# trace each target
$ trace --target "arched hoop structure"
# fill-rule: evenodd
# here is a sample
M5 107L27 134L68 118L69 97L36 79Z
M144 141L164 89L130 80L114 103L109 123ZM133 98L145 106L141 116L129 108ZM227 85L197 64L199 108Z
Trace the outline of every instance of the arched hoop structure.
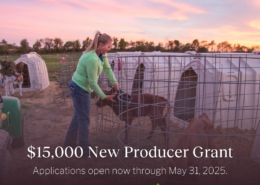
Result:
M23 91L38 90L42 90L48 87L50 83L47 68L44 60L35 52L29 52L31 53L21 55L21 57L14 61L16 65L16 69L18 73L23 72L24 76L23 74L24 83L22 87L23 87ZM16 89L17 92L20 89Z

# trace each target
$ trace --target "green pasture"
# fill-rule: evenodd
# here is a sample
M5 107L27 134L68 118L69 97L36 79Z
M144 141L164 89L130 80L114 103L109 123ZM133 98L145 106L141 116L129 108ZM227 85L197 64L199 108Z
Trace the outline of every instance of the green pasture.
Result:
M78 60L82 54L82 52L79 52L75 53L66 53L58 54L58 59L57 57L57 53L55 54L42 54L40 55L45 62L47 67L48 72L50 81L52 81L56 79L55 76L59 76L59 75L61 72L62 61L62 57L66 58L67 57L74 60L78 61ZM8 55L8 60L10 60L14 61L20 57L22 55ZM6 60L6 56L4 55L0 55L0 59Z

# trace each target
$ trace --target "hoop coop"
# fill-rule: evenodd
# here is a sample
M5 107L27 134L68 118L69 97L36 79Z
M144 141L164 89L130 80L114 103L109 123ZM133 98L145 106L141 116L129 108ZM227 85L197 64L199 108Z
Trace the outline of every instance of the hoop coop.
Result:
M212 140L216 150L220 149L225 150L232 148L233 158L217 160L219 166L225 166L228 175L218 176L220 184L245 184L249 183L256 184L260 183L259 175L260 171L260 129L259 125L260 121L260 56L253 54L216 54L176 53L162 53L158 52L144 53L121 53L111 54L109 58L110 63L114 62L114 73L123 92L117 96L119 102L96 109L97 125L103 129L107 128L118 133L119 142L122 144L122 148L127 145L139 150L146 149L152 149L155 145L159 150L187 146L183 140L192 137L197 146L201 145L208 149L213 146L204 144ZM154 159L134 158L124 159L123 154L119 159L124 167L154 168L164 166L169 166L169 158ZM199 177L199 181L208 184L215 182L215 176ZM198 160L199 165L209 165L215 161L210 158L203 158ZM203 126L204 116L208 124L212 124L214 128L208 133ZM199 130L190 130L189 124L195 124L193 120L199 120ZM121 98L125 92L134 98L129 102ZM245 176L244 169L255 169ZM108 83L102 83L103 87L109 90ZM174 181L161 176L161 180ZM107 78L103 76L102 81L107 82ZM189 182L181 180L184 184Z
M21 57L14 61L16 65L16 71L19 73L23 72L23 86L22 84L23 91L38 90L42 90L49 86L49 79L46 65L44 60L35 52L31 52L28 54L21 55Z

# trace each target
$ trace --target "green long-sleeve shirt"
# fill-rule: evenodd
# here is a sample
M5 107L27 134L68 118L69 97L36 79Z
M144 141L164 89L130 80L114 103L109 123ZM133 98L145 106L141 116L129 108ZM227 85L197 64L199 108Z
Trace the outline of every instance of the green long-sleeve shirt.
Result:
M92 50L88 52L83 54L80 58L78 63L77 68L72 77L72 80L79 86L90 93L91 92L95 91L101 99L104 99L106 96L100 88L98 84L98 78L101 73L103 68L111 84L113 85L117 82L113 72L109 63L108 64L107 55L103 55L103 62L100 60L96 53Z

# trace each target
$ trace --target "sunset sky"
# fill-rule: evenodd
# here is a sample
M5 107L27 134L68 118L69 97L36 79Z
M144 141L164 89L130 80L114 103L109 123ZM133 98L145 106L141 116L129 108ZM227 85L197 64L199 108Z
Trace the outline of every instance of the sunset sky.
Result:
M26 38L31 46L35 43L36 39L60 37L64 42L78 39L81 41L87 37L93 38L95 30L99 30L117 38L123 38L128 41L132 40L134 41L143 39L157 43L176 39L183 43L191 42L195 39L220 42L227 41L233 44L238 43L247 46L260 45L260 0L133 0L129 1L117 0L0 0L0 40L4 39L9 43L15 43L20 46L20 40Z

